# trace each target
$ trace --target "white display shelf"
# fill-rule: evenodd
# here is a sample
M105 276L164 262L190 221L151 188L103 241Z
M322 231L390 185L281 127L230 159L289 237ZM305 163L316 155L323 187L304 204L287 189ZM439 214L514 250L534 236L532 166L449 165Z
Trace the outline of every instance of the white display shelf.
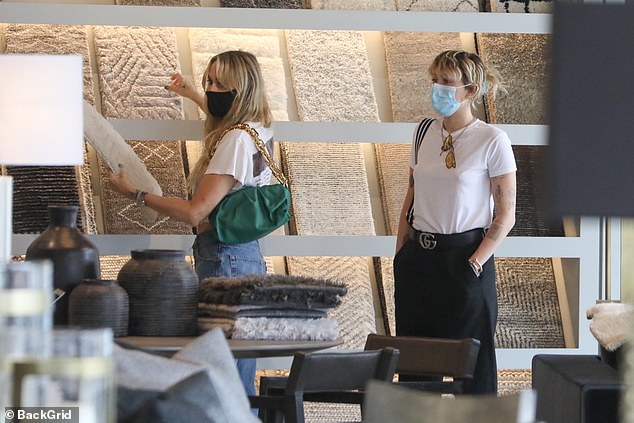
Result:
M318 30L395 31L430 32L531 33L549 33L551 29L551 14L466 13L454 12L352 11L328 10L232 8L210 7L123 6L94 4L0 3L0 20L5 23L107 25L132 26L196 27Z

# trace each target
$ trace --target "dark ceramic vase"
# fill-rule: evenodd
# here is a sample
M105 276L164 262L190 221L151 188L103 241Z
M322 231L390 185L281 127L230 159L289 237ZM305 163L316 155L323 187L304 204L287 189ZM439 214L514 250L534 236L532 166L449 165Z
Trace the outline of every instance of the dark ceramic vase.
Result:
M197 312L199 283L198 278L191 265L185 260L185 252L180 250L135 250L131 251L131 258L121 269L117 278L120 285L128 292L130 312L129 317L128 332L129 336L193 336L197 334Z
M53 288L62 290L66 293L56 302L53 317L53 323L57 326L68 326L68 308L70 293L83 279L98 279L100 275L99 256L97 249L81 232L77 227L77 220L78 206L48 205L49 225L29 246L26 251L26 260L49 259L53 264Z
M86 279L73 289L69 299L69 325L88 328L111 328L115 337L127 336L128 332L129 304L127 292L120 286L116 280L102 280Z

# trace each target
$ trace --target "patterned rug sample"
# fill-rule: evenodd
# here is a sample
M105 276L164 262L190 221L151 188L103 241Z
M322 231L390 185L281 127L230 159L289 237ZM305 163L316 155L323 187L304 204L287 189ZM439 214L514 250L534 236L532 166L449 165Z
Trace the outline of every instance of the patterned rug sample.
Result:
M385 49L393 117L394 122L419 122L425 117L432 117L436 115L431 105L431 81L427 70L435 57L441 52L448 49L462 49L462 42L459 33L429 33L407 32L384 32L384 39Z
M297 107L300 121L321 121L344 122L350 121L371 122L379 122L378 109L372 81L369 61L364 40L360 32L344 31L311 31L287 30L285 32L291 77L297 102Z
M375 235L366 170L363 161L363 155L360 144L354 143L302 143L282 142L282 162L285 173L289 179L292 199L292 233L300 235Z
M396 0L397 10L402 11L417 11L450 12L478 12L480 8L479 7L479 0Z
M220 0L221 6L224 7L247 8L261 8L284 9L299 9L308 8L307 3L311 0Z
M493 102L488 97L485 101L488 122L499 124L548 124L547 108L550 91L548 85L549 72L551 60L549 54L550 34L476 34L476 43L478 52L486 64L496 67L509 94L500 96Z
M489 11L494 12L519 13L552 13L555 0L488 0Z
M496 280L498 299L498 320L495 337L496 348L564 348L563 330L555 280L553 272L551 258L502 258L496 257ZM379 260L375 259L379 281L379 294L384 315L383 320L390 334L395 334L394 305L394 282L392 257L383 257Z
M314 278L322 278L346 285L348 291L340 305L333 309L328 309L328 317L334 319L338 322L340 336L345 342L337 348L350 349L363 349L367 335L376 332L376 327L371 284L368 274L368 260L363 257L329 257L286 257L288 275L301 276L308 276Z
M138 119L183 119L182 99L167 92L163 87L167 84L172 73L179 70L175 34L167 28L112 27L94 27L95 51L101 91L101 111L105 118ZM147 225L133 202L110 189L107 180L107 165L100 160L105 233L127 233L190 234L192 229L187 225L165 217L159 219L152 225ZM165 196L186 198L183 152L184 147L182 141L129 141L132 146L161 187Z
M395 0L310 0L310 8L314 9L333 10L371 10L392 11L396 10Z
M74 205L79 207L77 226L82 232L95 234L97 230L90 172L90 166L86 152L84 158L84 165L76 167L10 167L7 172L14 178L13 223L15 233L39 233L45 229L48 224L48 216L47 205L52 204ZM92 75L85 27L65 25L33 25L9 24L5 30L6 54L75 54L83 56L84 99L92 104L94 100Z
M564 236L563 224L561 220L557 220L550 217L544 212L548 209L547 202L548 185L544 177L546 172L545 165L547 158L547 146L513 146L517 167L517 190L516 223L509 236L553 236L560 237Z
M519 393L520 391L532 389L532 373L531 369L498 369L498 394L499 396Z

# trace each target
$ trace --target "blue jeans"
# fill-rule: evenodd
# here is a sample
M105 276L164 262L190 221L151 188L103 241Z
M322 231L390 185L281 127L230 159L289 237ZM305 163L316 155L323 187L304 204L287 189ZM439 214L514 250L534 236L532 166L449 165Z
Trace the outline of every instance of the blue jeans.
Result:
M258 241L241 244L229 245L220 243L211 236L211 232L208 231L197 235L193 247L193 251L196 272L200 280L211 277L237 277L252 274L266 274L266 264L262 255ZM240 377L248 395L255 395L255 385L256 359L237 359L236 363Z

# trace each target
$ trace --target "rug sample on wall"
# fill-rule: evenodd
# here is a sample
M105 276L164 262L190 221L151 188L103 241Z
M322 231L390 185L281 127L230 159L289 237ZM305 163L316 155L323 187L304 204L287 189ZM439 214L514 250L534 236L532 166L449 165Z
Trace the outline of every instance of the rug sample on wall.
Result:
M393 11L397 10L395 0L310 0L310 8L314 9L333 10L370 10Z
M496 348L565 348L561 313L551 258L496 258L498 301L499 306L498 315L498 322L495 338Z
M428 73L428 69L434 59L440 52L450 49L462 49L462 42L459 33L429 33L407 32L384 32L384 41L393 116L394 122L419 122L425 117L434 117L436 113L431 105L431 80Z
M478 12L480 9L478 0L396 0L397 10L402 11L422 11L445 12Z
M169 29L163 28L117 27L94 27L95 44L101 96L101 111L105 118L136 119L183 119L182 99L168 92L163 88L169 81L170 75L179 69L175 34ZM108 166L100 159L100 176L102 188L105 233L122 233L191 234L191 226L165 217L160 218L152 225L147 225L134 202L111 190L107 181ZM187 198L183 154L184 146L182 141L128 141L161 186L164 196Z
M476 42L478 53L485 62L498 70L509 94L498 97L494 102L489 98L485 99L488 122L499 124L548 124L547 106L550 93L548 84L551 60L549 54L550 34L476 34Z
M307 3L311 0L220 0L221 6L224 7L247 8L261 8L284 9L299 9L308 8Z
M343 122L351 121L372 122L379 122L378 109L372 81L369 59L361 32L345 31L318 31L288 30L285 33L291 77L296 98L299 117L301 121L320 121Z
M551 13L553 10L555 0L488 0L489 11L494 12L519 13Z
M7 171L14 178L13 223L15 233L41 233L48 224L48 213L47 206L51 204L74 205L79 207L77 227L83 232L93 234L97 233L97 229L90 169L86 150L84 156L84 165L76 167L12 167ZM86 31L85 26L63 25L36 25L8 24L5 31L6 54L75 54L83 57L84 99L94 105L95 100Z
M386 227L386 235L397 235L400 216L401 211L409 184L409 160L411 152L411 146L408 144L374 144L374 149L377 165L377 170Z
M358 143L302 143L282 142L282 164L289 181L292 199L292 233L300 235L375 235L370 200L370 195L361 147Z
M546 172L545 167L548 151L548 146L533 146L519 145L513 147L517 168L516 223L508 236L551 236L560 237L565 236L562 220L549 217L545 211L549 209L547 203L548 183L545 179Z

